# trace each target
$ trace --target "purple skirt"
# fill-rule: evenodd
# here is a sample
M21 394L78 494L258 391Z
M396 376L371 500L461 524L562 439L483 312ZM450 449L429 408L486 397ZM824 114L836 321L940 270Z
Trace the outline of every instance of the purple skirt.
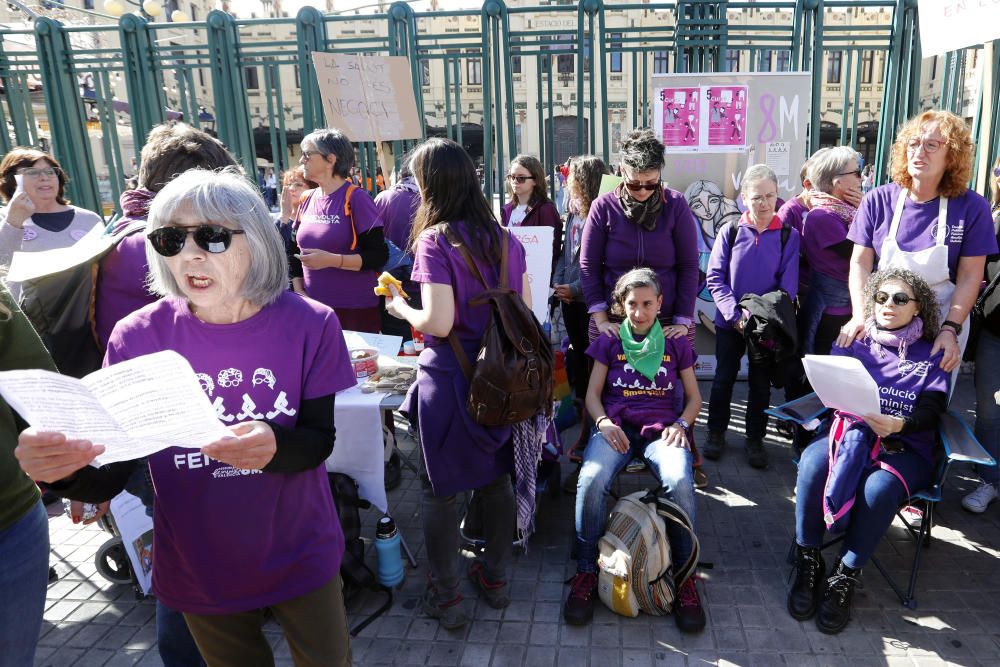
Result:
M510 427L484 427L474 422L466 409L468 383L449 344L445 343L424 348L419 357L417 377L399 410L412 422L416 422L427 472L435 496L443 497L478 488L513 470L512 431ZM463 346L470 360L475 358L480 345L480 341L464 341Z

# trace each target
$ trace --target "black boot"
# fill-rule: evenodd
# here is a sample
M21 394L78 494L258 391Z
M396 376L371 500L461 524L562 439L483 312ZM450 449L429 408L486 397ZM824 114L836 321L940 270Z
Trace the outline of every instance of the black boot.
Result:
M812 618L815 614L820 601L825 582L826 568L820 549L795 545L795 578L788 595L787 608L791 616L797 620L802 621Z
M847 626L850 619L850 610L855 587L860 582L861 569L848 568L839 559L833 572L826 582L826 590L816 618L817 629L826 634L838 634Z

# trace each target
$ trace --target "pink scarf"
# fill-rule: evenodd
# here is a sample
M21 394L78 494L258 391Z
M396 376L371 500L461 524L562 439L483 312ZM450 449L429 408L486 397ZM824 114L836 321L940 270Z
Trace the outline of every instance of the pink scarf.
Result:
M811 208L823 208L835 214L848 226L852 223L856 214L858 209L842 200L827 193L816 190L814 190L809 193Z
M893 330L881 329L876 324L874 318L867 320L865 327L865 333L873 354L883 358L885 346L898 348L899 361L905 361L908 346L921 338L923 331L923 322L919 316L915 316L906 326Z
M123 192L120 197L120 202L123 213L126 217L133 218L144 218L148 216L149 210L153 199L156 195L156 193L140 188Z

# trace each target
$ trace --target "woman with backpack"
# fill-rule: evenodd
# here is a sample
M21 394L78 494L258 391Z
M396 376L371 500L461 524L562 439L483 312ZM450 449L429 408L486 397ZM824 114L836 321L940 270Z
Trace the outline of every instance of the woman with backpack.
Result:
M795 579L786 600L789 613L799 621L815 617L819 631L836 635L848 625L854 591L863 569L891 523L899 506L912 494L931 485L937 465L935 451L937 426L946 406L948 376L939 365L943 351L933 349L939 326L938 304L933 291L924 279L907 269L891 268L872 274L864 288L865 335L846 348L833 347L833 354L858 358L878 385L881 414L835 416L833 429L836 439L824 434L804 450L799 461L796 492ZM828 525L845 531L841 552L828 579L820 548ZM841 452L859 451L865 458L861 462L835 458L831 475L830 448L836 440ZM875 463L867 459L878 438L882 439Z
M349 181L355 157L354 147L343 132L332 128L312 132L301 141L302 152L299 162L306 178L317 183L319 187L302 195L289 260L293 289L334 309L344 329L378 334L381 328L381 314L378 296L372 292L377 276L388 259L388 249L384 240L383 222L370 196Z
M386 310L425 334L425 349L420 353L418 375L401 408L418 429L429 485L425 487L421 512L431 576L422 603L422 610L448 630L461 627L470 620L460 592L458 493L474 489L482 504L486 545L484 559L474 561L468 573L488 605L499 610L510 603L507 571L512 552L512 533L517 515L510 475L522 451L511 427L484 427L474 421L466 406L470 385L448 338L453 333L469 359L475 359L492 314L488 303L470 304L485 288L467 264L458 245L466 249L484 282L492 287L499 284L503 242L507 242L507 282L530 305L530 293L523 245L499 226L479 186L473 163L461 145L445 139L431 139L414 149L410 167L420 189L421 201L409 240L415 258L411 278L421 285L422 309L412 308L392 287L393 297L386 297ZM529 461L530 467L537 463L537 452Z
M562 222L557 206L548 197L544 167L537 158L527 155L518 155L511 162L506 178L510 199L501 209L501 221L504 226L511 227L547 226L553 229L553 245L552 264L554 268L559 257L562 244Z
M702 404L694 369L694 353L686 336L667 337L658 319L663 297L659 280L654 270L643 268L630 271L619 278L612 293L612 313L621 319L618 337L599 336L586 351L594 361L587 392L587 409L596 424L584 453L576 491L576 529L577 569L562 613L569 624L580 625L591 622L597 589L598 540L603 535L607 518L605 499L616 476L633 458L642 457L657 478L666 497L685 511L694 527L695 500L689 435ZM693 577L680 584L674 618L682 632L698 632L705 626L705 617ZM672 561L684 564L694 548L687 532L670 530ZM683 390L683 409L677 409L677 396Z

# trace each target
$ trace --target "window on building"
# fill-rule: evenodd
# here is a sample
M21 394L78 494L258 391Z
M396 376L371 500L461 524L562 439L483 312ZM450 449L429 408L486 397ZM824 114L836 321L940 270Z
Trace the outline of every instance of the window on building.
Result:
M430 60L420 60L420 69L419 67L420 75L420 82L421 86L430 86Z
M520 52L520 47L516 46L511 47L511 70L512 74L522 74L522 63L521 56L512 54Z
M622 48L621 38L622 39L622 33L611 33L611 47L612 51L610 55L610 73L622 73L622 52L613 50Z
M245 67L245 82L248 90L257 90L260 88L257 67Z
M557 56L557 74L572 74L575 70L575 55L571 54ZM557 40L563 42L570 42L575 40L575 35L558 35ZM564 51L572 48L568 43L567 45L553 45L552 49L558 51Z
M827 84L841 84L843 51L839 50L834 50L827 53Z
M294 83L296 89L301 89L300 78L300 74L299 67L296 63L293 67Z
M769 49L764 49L759 52L758 64L757 69L760 72L771 72L772 56L772 51Z
M481 60L475 57L471 57L466 60L467 80L467 85L482 85L482 65Z
M669 72L669 51L664 50L662 51L654 51L653 56L653 74L665 74Z
M740 64L740 51L733 49L727 49L725 54L724 63L724 71L729 72L737 72L741 70L739 68Z
M777 52L775 71L780 72L785 72L790 71L791 52L787 50L781 50Z
M871 84L873 81L875 52L870 50L862 52L862 83L867 84Z

